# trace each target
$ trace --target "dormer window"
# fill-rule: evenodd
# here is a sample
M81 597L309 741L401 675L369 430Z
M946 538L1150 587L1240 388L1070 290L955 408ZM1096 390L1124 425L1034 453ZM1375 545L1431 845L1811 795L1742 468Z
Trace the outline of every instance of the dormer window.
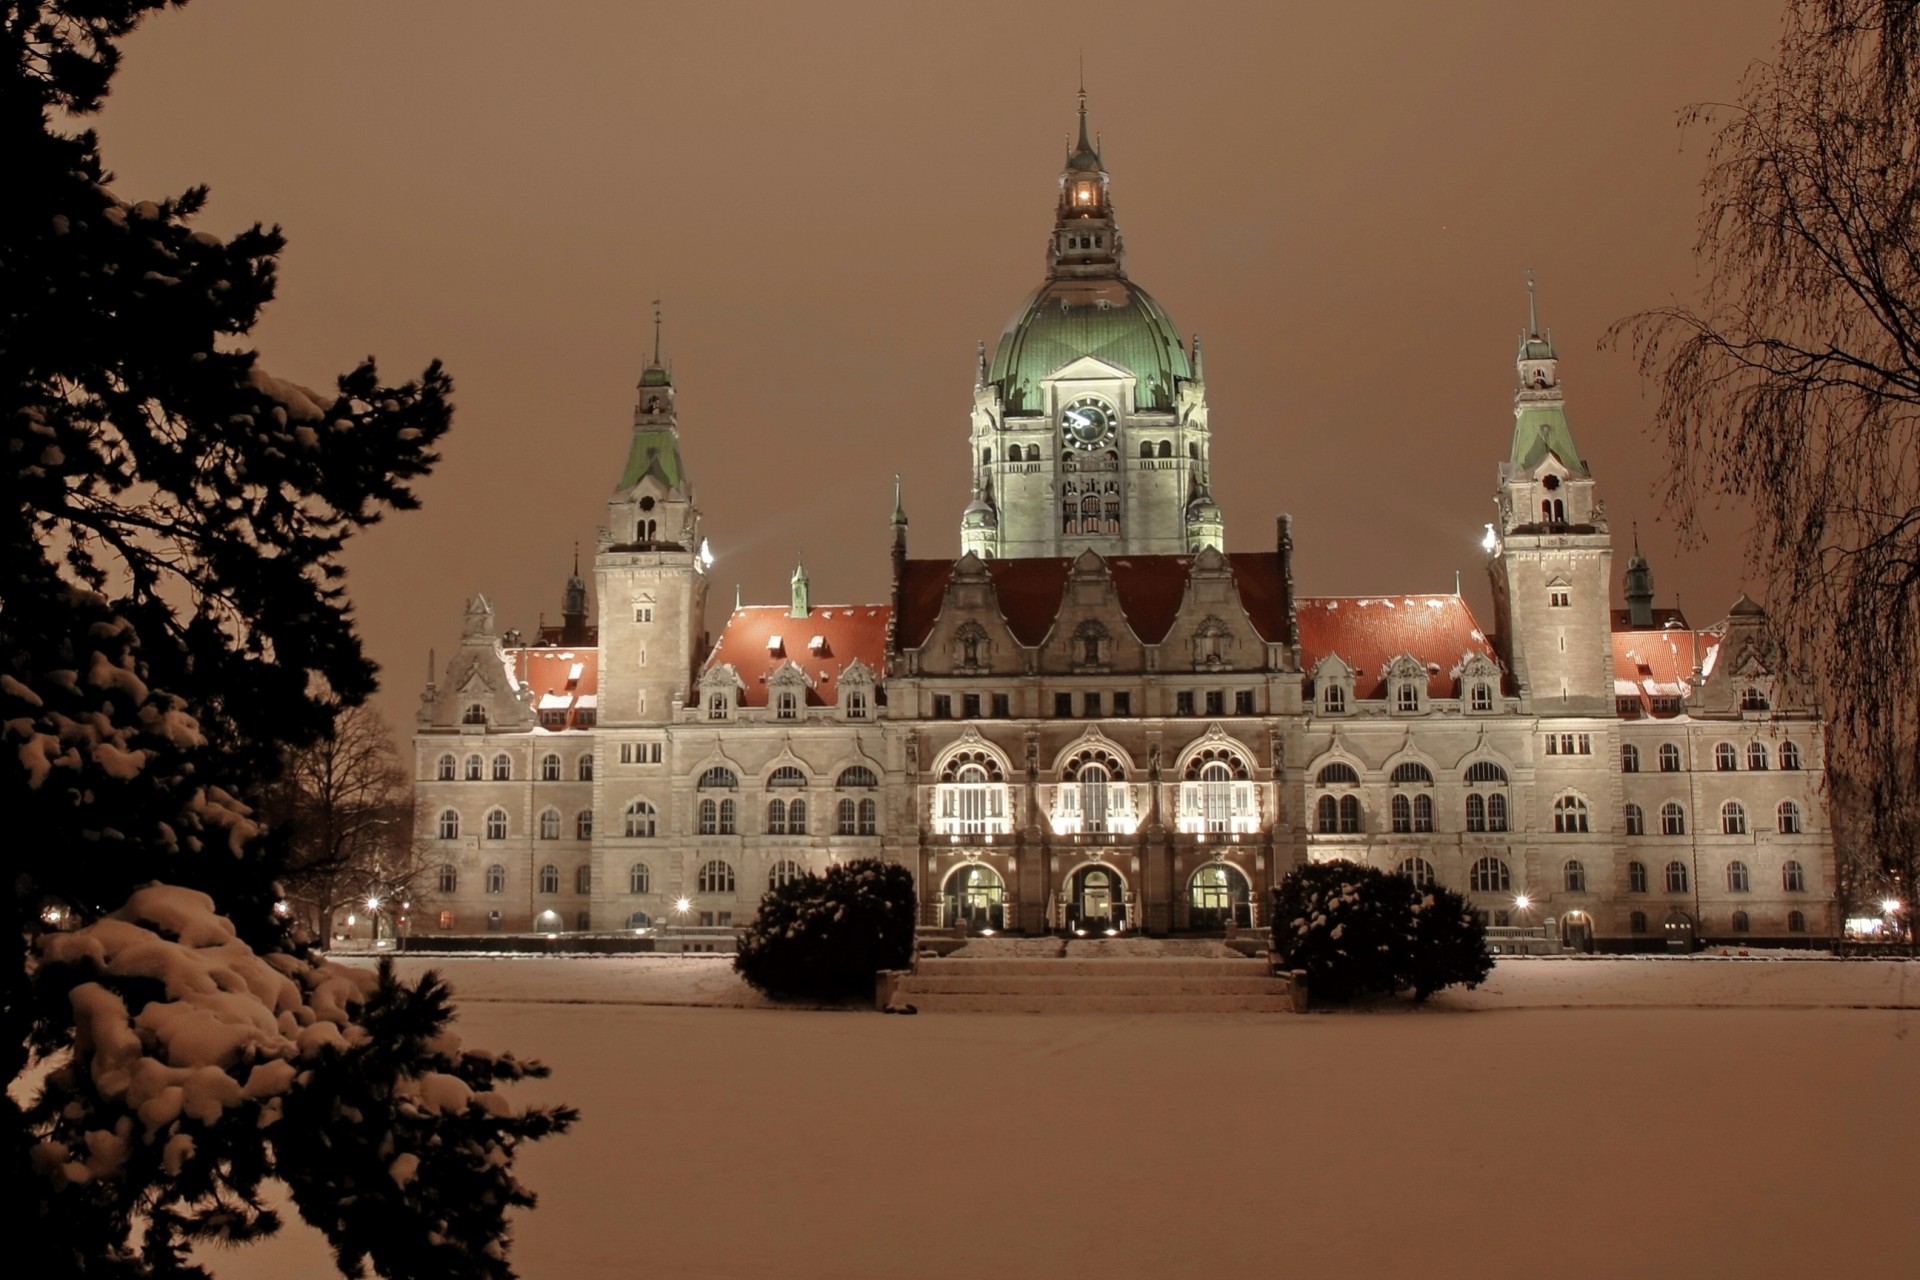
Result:
M1470 702L1471 710L1475 712L1491 712L1494 708L1493 688L1489 685L1484 683L1477 683L1472 686L1470 693Z
M1743 692L1741 700L1741 710L1746 711L1765 711L1770 709L1769 700L1764 692L1757 686L1748 686Z
M795 692L788 690L782 690L776 694L776 718L783 720L796 720L799 716L799 697Z
M463 723L471 725L485 725L487 721L486 710L484 704L476 703L467 704L463 716Z
M1347 709L1346 690L1340 685L1330 685L1321 691L1321 709L1328 714L1344 714Z
M1571 589L1569 584L1563 580L1556 579L1548 584L1549 606L1553 608L1571 608Z
M709 695L707 703L707 715L709 720L724 720L728 718L730 707L729 700L723 692L715 691Z
M1403 713L1416 713L1419 709L1419 697L1417 687L1411 683L1402 683L1396 691L1396 709Z

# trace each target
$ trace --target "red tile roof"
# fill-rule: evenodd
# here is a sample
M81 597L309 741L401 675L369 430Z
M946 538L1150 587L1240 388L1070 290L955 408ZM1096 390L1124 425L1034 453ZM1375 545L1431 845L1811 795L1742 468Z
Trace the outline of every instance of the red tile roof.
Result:
M598 651L594 648L569 648L557 646L540 646L505 651L515 676L531 693L537 715L541 711L566 710L566 728L587 728L592 722L592 716L582 722L579 711L597 708L597 683Z
M1309 673L1320 659L1336 653L1355 671L1355 697L1373 700L1387 696L1382 672L1390 661L1406 653L1429 667L1428 697L1437 698L1457 697L1456 680L1450 673L1468 653L1480 653L1498 662L1492 644L1478 626L1463 598L1452 594L1375 597L1306 597L1299 600L1298 611L1303 666Z
M885 675L884 652L886 631L891 609L888 605L815 606L805 618L792 617L788 606L747 606L733 611L702 668L731 663L745 684L741 705L760 708L769 704L767 679L790 659L809 679L808 706L830 706L838 703L838 680L846 668L857 658L879 678ZM812 644L816 637L822 642L817 648Z
M1655 628L1632 629L1627 610L1613 610L1613 651L1616 698L1638 697L1641 714L1651 714L1651 697L1685 697L1690 691L1690 681L1695 670L1710 665L1709 653L1714 637L1692 631L1678 610L1655 610Z
M1046 639L1058 615L1075 560L1066 556L987 560L985 566L1002 614L1018 643L1035 647ZM1107 562L1121 609L1136 636L1147 645L1163 643L1174 622L1184 597L1194 557L1187 555L1136 555L1115 557ZM1286 640L1286 588L1278 552L1229 554L1227 562L1243 604L1257 631L1269 643ZM897 643L904 648L917 648L927 640L938 617L955 561L908 561L902 578Z

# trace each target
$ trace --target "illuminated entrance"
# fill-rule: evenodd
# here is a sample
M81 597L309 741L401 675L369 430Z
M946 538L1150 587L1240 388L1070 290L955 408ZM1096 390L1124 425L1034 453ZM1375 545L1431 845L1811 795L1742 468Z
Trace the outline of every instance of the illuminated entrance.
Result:
M1189 926L1196 929L1224 929L1230 921L1240 927L1252 927L1250 882L1238 868L1223 862L1213 862L1198 868L1190 882Z
M947 926L957 925L971 931L1004 929L1005 889L1003 879L991 868L981 864L966 864L956 869L946 882L943 901L943 912Z
M1110 867L1096 864L1082 868L1071 877L1067 899L1067 924L1069 928L1092 929L1125 928L1127 921L1125 882L1117 871Z

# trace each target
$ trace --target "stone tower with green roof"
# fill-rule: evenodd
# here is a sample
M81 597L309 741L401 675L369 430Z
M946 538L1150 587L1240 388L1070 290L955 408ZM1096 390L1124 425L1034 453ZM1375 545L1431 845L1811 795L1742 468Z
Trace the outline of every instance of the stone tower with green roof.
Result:
M1104 163L1087 125L1085 90L1080 91L1078 139L1069 143L1046 258L1047 276L1010 321L991 354L981 348L970 434L972 499L962 518L961 549L988 558L1073 556L1090 547L1103 555L1188 553L1222 544L1224 522L1209 493L1210 440L1204 382L1171 318L1154 298L1128 278Z
M604 726L662 725L670 720L702 660L708 560L693 491L680 455L675 385L661 354L660 316L656 313L653 357L640 376L625 462L608 503L606 524L600 531L594 569L599 617L599 723ZM621 765L607 760L596 780L597 787Z
M1526 708L1542 716L1612 716L1613 702L1610 629L1611 543L1604 507L1597 499L1591 471L1576 447L1567 419L1556 353L1550 333L1540 330L1529 272L1529 324L1519 341L1512 436L1508 456L1499 469L1498 522L1490 527L1488 567L1494 596L1498 648L1511 670Z

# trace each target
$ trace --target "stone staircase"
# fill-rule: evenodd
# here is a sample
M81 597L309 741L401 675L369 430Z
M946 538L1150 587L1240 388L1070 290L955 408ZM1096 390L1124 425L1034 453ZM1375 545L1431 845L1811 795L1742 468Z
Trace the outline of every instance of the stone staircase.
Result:
M880 1004L898 1011L909 1005L922 1012L1078 1013L1276 1013L1293 1011L1295 1005L1287 979L1273 976L1265 960L1244 958L1120 958L1026 957L982 958L921 956L912 971L893 974L890 991L883 988Z

